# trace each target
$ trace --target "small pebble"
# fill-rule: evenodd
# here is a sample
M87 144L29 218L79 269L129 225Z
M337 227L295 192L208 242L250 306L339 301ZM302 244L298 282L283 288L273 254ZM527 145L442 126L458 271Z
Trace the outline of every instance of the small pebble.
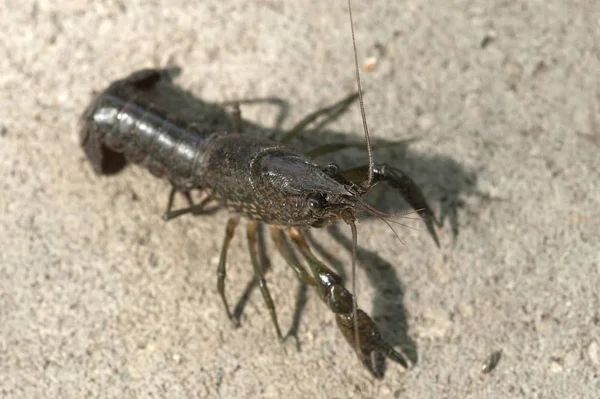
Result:
M366 72L370 72L374 70L377 64L377 58L375 57L368 57L363 66L363 68Z

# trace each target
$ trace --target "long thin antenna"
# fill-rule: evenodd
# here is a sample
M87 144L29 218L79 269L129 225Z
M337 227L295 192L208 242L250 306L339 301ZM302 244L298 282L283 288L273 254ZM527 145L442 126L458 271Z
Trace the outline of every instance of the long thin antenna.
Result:
M348 6L352 38L353 49L354 53L355 69L357 85L358 90L361 113L363 124L363 128L365 135L367 146L368 157L369 167L368 176L367 187L370 187L373 179L373 171L374 167L373 156L369 133L365 114L364 107L361 84L360 81L360 75L358 62L353 20L351 4L351 0L348 0Z
M358 310L356 294L357 291L356 269L357 236L357 231L355 222L349 223L352 233L352 290L353 294L352 296L353 300L352 303L353 321L353 325L355 337L355 348L356 352L360 357L362 352L360 349L360 339L358 325Z

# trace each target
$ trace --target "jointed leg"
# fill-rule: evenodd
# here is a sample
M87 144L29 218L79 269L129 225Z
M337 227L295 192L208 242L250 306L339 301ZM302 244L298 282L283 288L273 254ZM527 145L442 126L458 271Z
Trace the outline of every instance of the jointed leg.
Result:
M271 229L271 235L274 242L278 251L284 258L288 264L295 272L299 280L308 285L314 286L318 285L317 284L314 279L311 275L307 273L306 269L300 264L294 256L289 249L286 242L284 230L274 226Z
M294 254L283 229L273 226L271 228L271 235L277 249L284 258L289 266L294 270L299 280L303 283L299 288L295 312L292 325L286 336L287 337L291 336L295 338L298 351L300 347L297 336L300 320L300 316L306 300L306 296L307 286L317 286L317 284L311 275L307 271Z
M291 130L287 132L280 138L277 140L283 143L287 143L300 132L304 130L310 124L322 116L330 114L337 115L345 111L351 103L355 101L358 97L358 93L353 93L353 94L330 106L318 110L308 115L295 125Z
M280 342L283 342L283 337L279 325L274 304L267 286L267 282L264 278L262 265L260 265L257 247L257 235L259 223L251 220L248 224L247 236L250 255L255 275L259 283L260 290L267 307L276 330L277 336Z
M270 104L276 106L279 110L274 128L274 131L278 131L289 112L289 107L286 101L280 99L275 97L269 97L265 98L246 99L233 101L226 101L219 104L223 106L246 104L263 104L261 103Z
M163 219L166 220L171 219L165 216L168 215L171 213L171 209L173 205L174 197L178 190L177 191L173 185L169 194L167 205L166 209L163 215ZM182 191L182 192L186 198L190 207L194 205L189 191Z
M209 196L205 197L201 202L197 204L193 204L193 202L189 192L183 192L191 206L185 208L181 208L176 210L171 211L170 209L172 205L175 189L173 189L170 194L168 203L167 210L163 215L162 218L164 221L168 221L172 219L187 213L198 214L202 212L207 203L208 203L213 199Z
M234 319L231 312L226 298L225 291L226 265L227 252L230 243L234 235L235 229L239 221L239 216L233 216L228 221L221 251L219 263L217 271L217 289L225 308L228 317L236 327L239 325L238 321Z

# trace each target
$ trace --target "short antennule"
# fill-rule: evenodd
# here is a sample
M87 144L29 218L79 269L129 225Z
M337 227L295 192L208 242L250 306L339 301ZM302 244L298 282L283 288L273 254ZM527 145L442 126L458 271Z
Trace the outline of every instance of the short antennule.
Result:
M369 169L368 173L367 188L371 185L373 178L373 170L374 166L372 149L364 107L360 77L355 37L351 4L351 0L348 0L348 4L350 23L354 56L355 70L358 93L364 132L367 146Z

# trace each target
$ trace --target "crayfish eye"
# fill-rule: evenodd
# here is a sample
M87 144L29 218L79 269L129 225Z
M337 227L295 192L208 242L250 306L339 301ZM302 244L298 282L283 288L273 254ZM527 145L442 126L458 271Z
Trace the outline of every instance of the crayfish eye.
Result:
M323 208L324 204L324 199L322 195L318 194L311 194L307 199L307 203L309 208L314 211L317 211Z
M325 169L325 171L328 175L333 176L335 176L339 174L339 166L335 163L329 163Z

